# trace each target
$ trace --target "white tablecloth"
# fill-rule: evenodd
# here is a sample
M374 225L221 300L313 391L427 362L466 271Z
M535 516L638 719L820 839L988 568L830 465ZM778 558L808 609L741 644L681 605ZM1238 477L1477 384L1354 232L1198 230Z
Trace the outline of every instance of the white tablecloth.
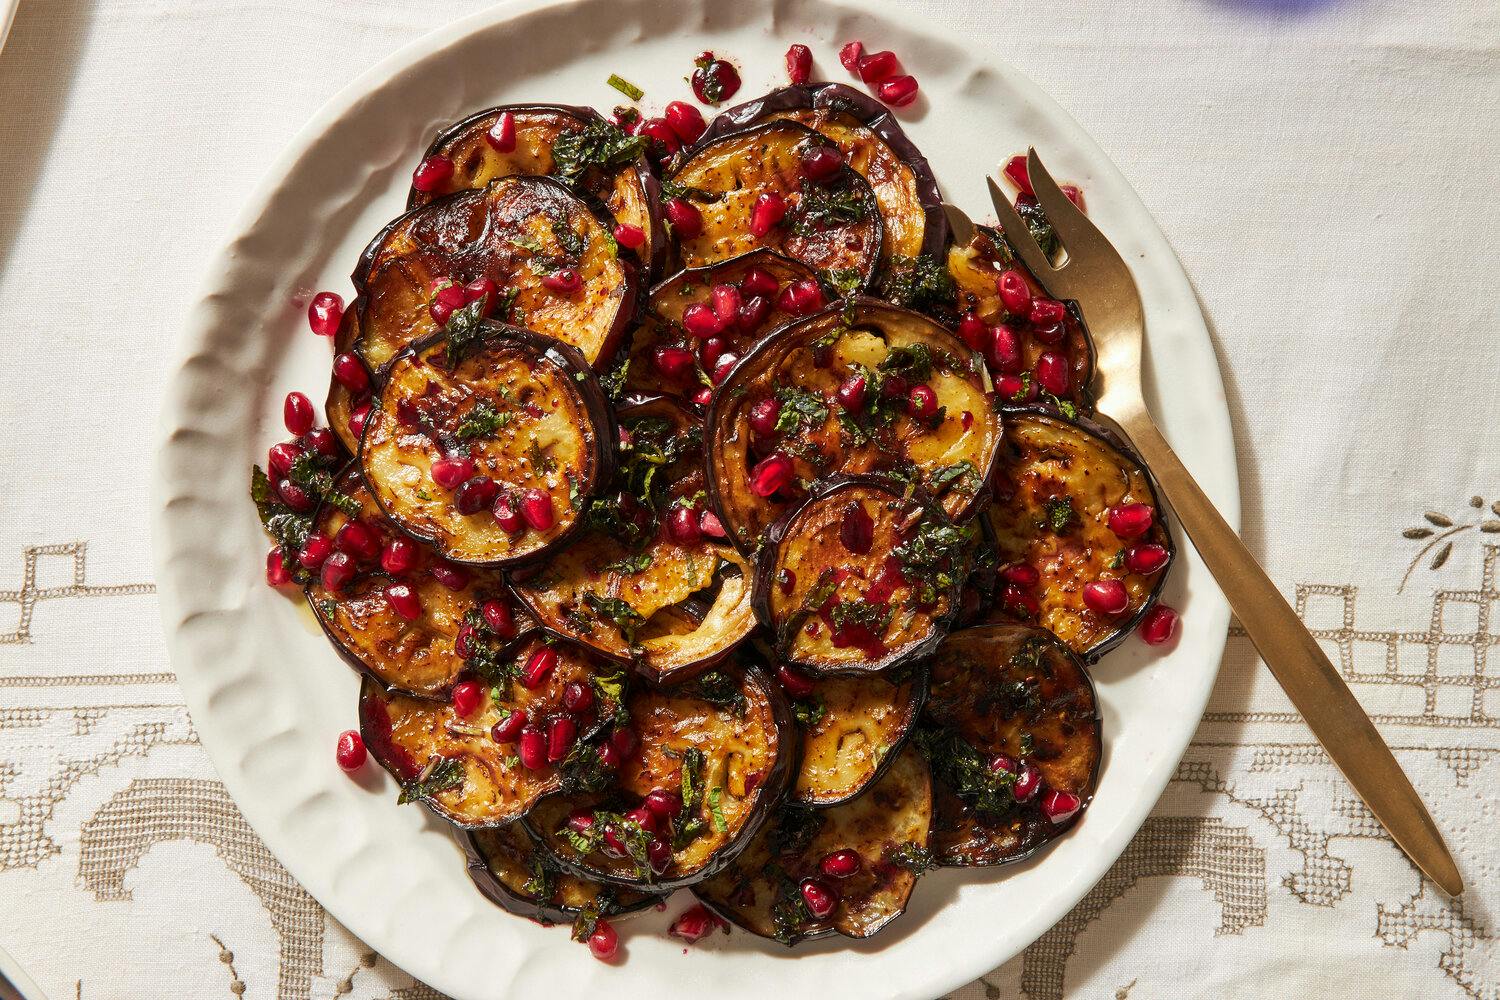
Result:
M900 7L900 15L1000 35L1011 59L1082 121L1136 185L1184 261L1211 320L1237 434L1247 539L1332 651L1435 812L1469 880L1465 897L1449 901L1419 878L1341 781L1240 637L1233 637L1211 708L1167 793L1124 857L1078 908L1023 955L960 993L961 997L1499 997L1500 664L1494 661L1500 533L1500 410L1496 388L1500 265L1500 7L1490 0L1407 3L1390 0L993 0ZM285 874L240 818L203 754L164 654L149 572L147 473L165 362L206 260L259 175L316 106L357 73L436 22L481 7L479 0L320 3L307 0L24 0L0 62L0 327L10 345L0 388L0 942L52 997L435 997L340 928Z

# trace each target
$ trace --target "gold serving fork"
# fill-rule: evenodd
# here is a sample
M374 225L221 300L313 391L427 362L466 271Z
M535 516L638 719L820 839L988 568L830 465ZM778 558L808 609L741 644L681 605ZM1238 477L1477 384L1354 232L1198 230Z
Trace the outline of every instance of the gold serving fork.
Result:
M1139 293L1125 262L1099 230L1062 191L1031 148L1028 157L1029 178L1036 197L1067 253L1064 261L1056 266L1035 242L1022 218L992 178L987 178L990 195L1009 245L1051 297L1077 305L1096 349L1097 411L1114 421L1145 462L1250 639L1317 739L1361 798L1419 869L1449 895L1462 893L1463 880L1433 820L1392 753L1339 674L1284 597L1210 501L1163 437L1146 406L1142 386L1142 353L1146 322ZM957 234L974 225L960 212L945 206Z

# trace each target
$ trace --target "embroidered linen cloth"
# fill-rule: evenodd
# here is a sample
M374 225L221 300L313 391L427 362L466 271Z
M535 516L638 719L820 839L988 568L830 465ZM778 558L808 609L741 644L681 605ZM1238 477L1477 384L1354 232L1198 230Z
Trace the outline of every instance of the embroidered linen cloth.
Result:
M1169 789L1123 857L1071 914L1013 961L956 994L969 997L1499 997L1500 668L1494 662L1500 533L1500 422L1494 387L1500 302L1493 293L1500 214L1500 8L1484 0L1428 4L1303 0L997 0L985 3L899 3L896 16L945 23L956 37L997 34L1010 59L1080 119L1136 185L1196 282L1222 363L1237 438L1246 538L1328 648L1431 806L1468 879L1465 897L1449 901L1419 877L1344 784L1240 635L1233 634L1210 708ZM317 105L361 70L444 18L479 9L481 1L359 3L23 0L0 66L0 321L11 350L0 374L0 461L9 485L0 495L0 942L52 997L435 998L339 926L279 866L241 818L204 755L164 652L149 565L147 472L166 360L207 259L257 178ZM835 70L832 39L819 40L817 58Z

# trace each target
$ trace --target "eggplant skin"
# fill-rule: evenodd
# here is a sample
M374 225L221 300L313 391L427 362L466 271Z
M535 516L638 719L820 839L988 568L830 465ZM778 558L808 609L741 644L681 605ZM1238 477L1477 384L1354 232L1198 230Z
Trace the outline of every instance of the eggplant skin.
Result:
M809 267L765 247L714 264L679 271L653 288L647 297L646 314L632 336L625 386L630 392L648 395L662 394L686 398L701 389L710 374L698 363L693 371L677 378L663 374L654 362L654 352L661 347L685 347L697 356L702 344L682 327L682 315L692 303L711 305L711 288L721 284L739 285L752 269L763 271L779 281L779 290L796 281L817 277ZM742 356L771 331L796 318L778 307L779 295L772 294L765 320L752 328L733 322L717 335L724 344L724 353Z
M835 479L772 527L756 559L755 608L761 622L772 630L777 654L786 662L819 675L873 673L925 656L940 642L955 611L959 585L967 572L961 560L978 527L956 529L958 541L950 553L949 584L934 583L930 601L918 604L917 580L910 580L895 550L918 534L946 524L940 513L915 498L907 499L887 479L869 476ZM861 513L870 520L871 540L863 553L850 550L842 539L844 521Z
M359 441L350 426L350 418L355 407L369 399L368 392L357 401L346 387L336 378L330 376L330 386L325 403L325 413L328 424L350 456L358 453ZM334 338L333 348L335 356L348 352L352 354L359 335L359 314L363 308L363 300L357 296L344 311L339 329ZM372 386L376 378L371 374Z
M1040 622L1088 662L1094 662L1127 637L1155 601L1168 574L1176 550L1166 523L1166 514L1145 467L1111 431L1088 419L1068 421L1049 408L1005 408L1005 442L997 475L996 502L986 511L1001 567L1024 562L1038 569L1041 579L1036 592L1040 608ZM1081 597L1085 584L1098 578L1121 578L1129 596L1127 611L1108 619L1087 608ZM1153 525L1146 535L1132 540L1118 538L1107 525L1110 508L1125 503L1146 503L1154 509ZM1169 564L1146 577L1116 563L1133 544L1154 543L1169 551ZM1015 620L1000 606L992 613L992 620ZM1054 531L1053 517L1062 528Z
M605 121L595 109L581 106L541 104L513 104L481 110L440 131L422 157L445 156L454 162L454 173L442 190L431 192L409 190L407 208L416 208L460 190L482 188L495 179L508 176L553 176L557 171L551 148L563 134ZM602 204L617 221L642 228L647 241L637 252L649 274L660 270L668 243L659 210L659 186L643 156L631 164L609 171L591 167L579 178L577 186L582 193ZM500 153L488 142L487 135L505 111L514 116L517 146L510 153Z
M857 298L779 328L737 362L715 392L707 417L708 492L731 539L747 554L756 548L765 529L810 492L804 484L820 484L835 476L894 472L921 475L920 485L938 496L949 518L962 522L989 499L989 485L1000 449L1002 426L989 398L993 386L982 360L951 332L922 315L871 299ZM896 378L931 388L939 409L932 421L921 421L880 393L872 380L891 384ZM753 469L772 452L788 456L794 464L794 480L771 497L756 496L751 485ZM789 428L765 438L753 429L750 419L752 408L774 396L784 411L799 407L804 416ZM865 402L851 415L838 401L838 388L854 377L866 378Z
M942 196L927 159L908 137L888 107L868 95L836 82L785 87L723 111L710 122L701 144L760 123L787 119L815 130L836 143L852 168L866 179L875 194L885 225L883 260L888 263L891 257L940 253L948 242L949 230L941 208Z
M725 663L712 674L670 688L637 683L626 700L632 723L640 739L640 750L622 762L610 786L601 792L556 797L544 802L525 819L525 826L562 869L587 880L639 891L659 893L693 885L718 873L746 848L782 800L796 770L798 750L795 726L781 688L750 662ZM705 756L698 781L702 788L692 814L705 825L702 833L674 851L672 864L663 875L644 875L631 859L613 858L596 848L584 854L561 833L570 815L578 810L622 813L637 806L654 788L680 793L685 753L694 748ZM742 705L705 700L706 683L717 693L738 692ZM717 799L725 828L717 829L710 804Z
M599 910L601 916L616 916L636 912L658 902L659 896L608 887L573 876L556 868L539 849L519 822L504 827L462 832L460 838L470 879L484 897L511 913L549 925L572 922L584 909L608 894ZM539 877L540 887L549 890L545 897L537 895Z
M1101 719L1091 678L1077 656L1048 631L1023 624L979 626L950 634L933 658L930 694L924 711L929 727L918 737L930 758L938 788L933 841L935 858L947 866L990 866L1022 860L1072 827L1086 810L1092 798L1102 753ZM968 754L986 770L993 756L1003 754L1022 765L1031 764L1041 773L1041 788L1025 802L1015 803L1008 791L996 791L1008 807L993 811L979 808L976 794L959 794L953 783L974 772L961 756ZM1060 823L1051 822L1040 807L1049 789L1070 792L1081 800L1077 813Z
M610 363L634 314L637 290L636 270L616 254L611 222L561 183L549 177L512 176L497 179L483 189L460 191L410 211L390 223L365 249L351 279L358 295L360 334L354 348L372 371L382 371L401 351L441 331L430 313L435 282L449 280L462 284L488 277L498 285L497 301L491 307L497 316L577 348L590 363L602 368ZM573 293L553 292L542 280L564 266L579 272L581 287Z
M915 724L927 692L927 670L920 666L907 670L898 670L876 675L833 676L817 679L811 699L793 703L802 737L801 764L788 803L814 808L825 808L850 802L876 783L898 757Z
M1094 350L1080 314L1072 303L1066 306L1062 336L1053 343L1044 342L1026 318L1009 314L1004 308L997 290L997 278L1004 270L1015 270L1025 279L1034 297L1047 297L1025 268L1013 263L1001 232L987 227L977 227L973 240L966 246L953 245L947 252L947 266L957 292L956 308L959 313L972 312L987 324L1007 323L1019 336L1020 358L1015 374L1031 373L1034 386L1037 363L1042 354L1049 351L1063 353L1069 362L1070 388L1064 399L1090 413L1093 407Z
M869 288L879 271L885 228L873 190L863 177L846 166L826 182L814 183L804 180L800 167L802 148L828 142L816 132L795 122L778 120L697 144L682 155L668 182L683 188L702 216L702 232L690 238L678 238L678 256L683 267L699 267L737 256L757 247L770 247L817 270L850 273L858 290ZM762 237L750 231L753 204L761 194L779 194L787 205L786 219Z
M471 571L464 587L455 591L431 576L432 554L423 548L417 565L399 580L414 589L422 605L421 617L409 622L395 613L383 591L394 580L373 561L358 563L355 578L339 593L329 592L316 575L304 590L309 605L328 638L349 665L391 691L443 701L467 666L454 647L465 616L489 599L501 599L511 606L517 633L511 642L522 642L538 627L535 621L511 599L502 574L481 570ZM394 535L353 464L335 479L335 488L359 504L359 522L384 542ZM333 539L350 518L343 510L326 501L313 518L316 531Z
M612 475L614 429L611 413L597 380L577 350L530 331L489 321L481 327L470 350L450 366L448 339L426 341L394 362L367 419L359 456L362 475L385 515L402 531L434 546L443 557L455 563L488 566L513 565L535 560L562 546L583 526L582 506ZM527 491L545 491L553 506L552 526L509 534L496 521L489 506L467 515L458 510L456 493L439 486L431 477L432 464L462 446L474 460L476 475L491 478L520 505ZM470 433L485 406L505 422L480 434ZM414 412L419 426L404 423Z
M912 748L906 748L868 793L855 801L816 811L786 806L743 855L721 873L693 888L694 894L723 918L758 936L776 939L787 945L834 934L857 939L871 938L904 912L921 871L930 865L928 854L934 790L925 760ZM841 901L831 918L817 922L799 905L798 886L803 878L819 876L819 863L828 853L851 848L861 855L861 872L836 882Z

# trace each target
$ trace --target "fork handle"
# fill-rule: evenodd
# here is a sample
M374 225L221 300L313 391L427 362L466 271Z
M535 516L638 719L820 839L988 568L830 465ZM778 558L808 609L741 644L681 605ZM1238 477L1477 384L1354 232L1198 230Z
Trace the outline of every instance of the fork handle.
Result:
M1278 589L1192 477L1148 415L1142 413L1119 423L1136 447L1253 644L1317 739L1362 799L1417 867L1451 897L1462 893L1463 881L1438 829L1404 772L1336 669Z

